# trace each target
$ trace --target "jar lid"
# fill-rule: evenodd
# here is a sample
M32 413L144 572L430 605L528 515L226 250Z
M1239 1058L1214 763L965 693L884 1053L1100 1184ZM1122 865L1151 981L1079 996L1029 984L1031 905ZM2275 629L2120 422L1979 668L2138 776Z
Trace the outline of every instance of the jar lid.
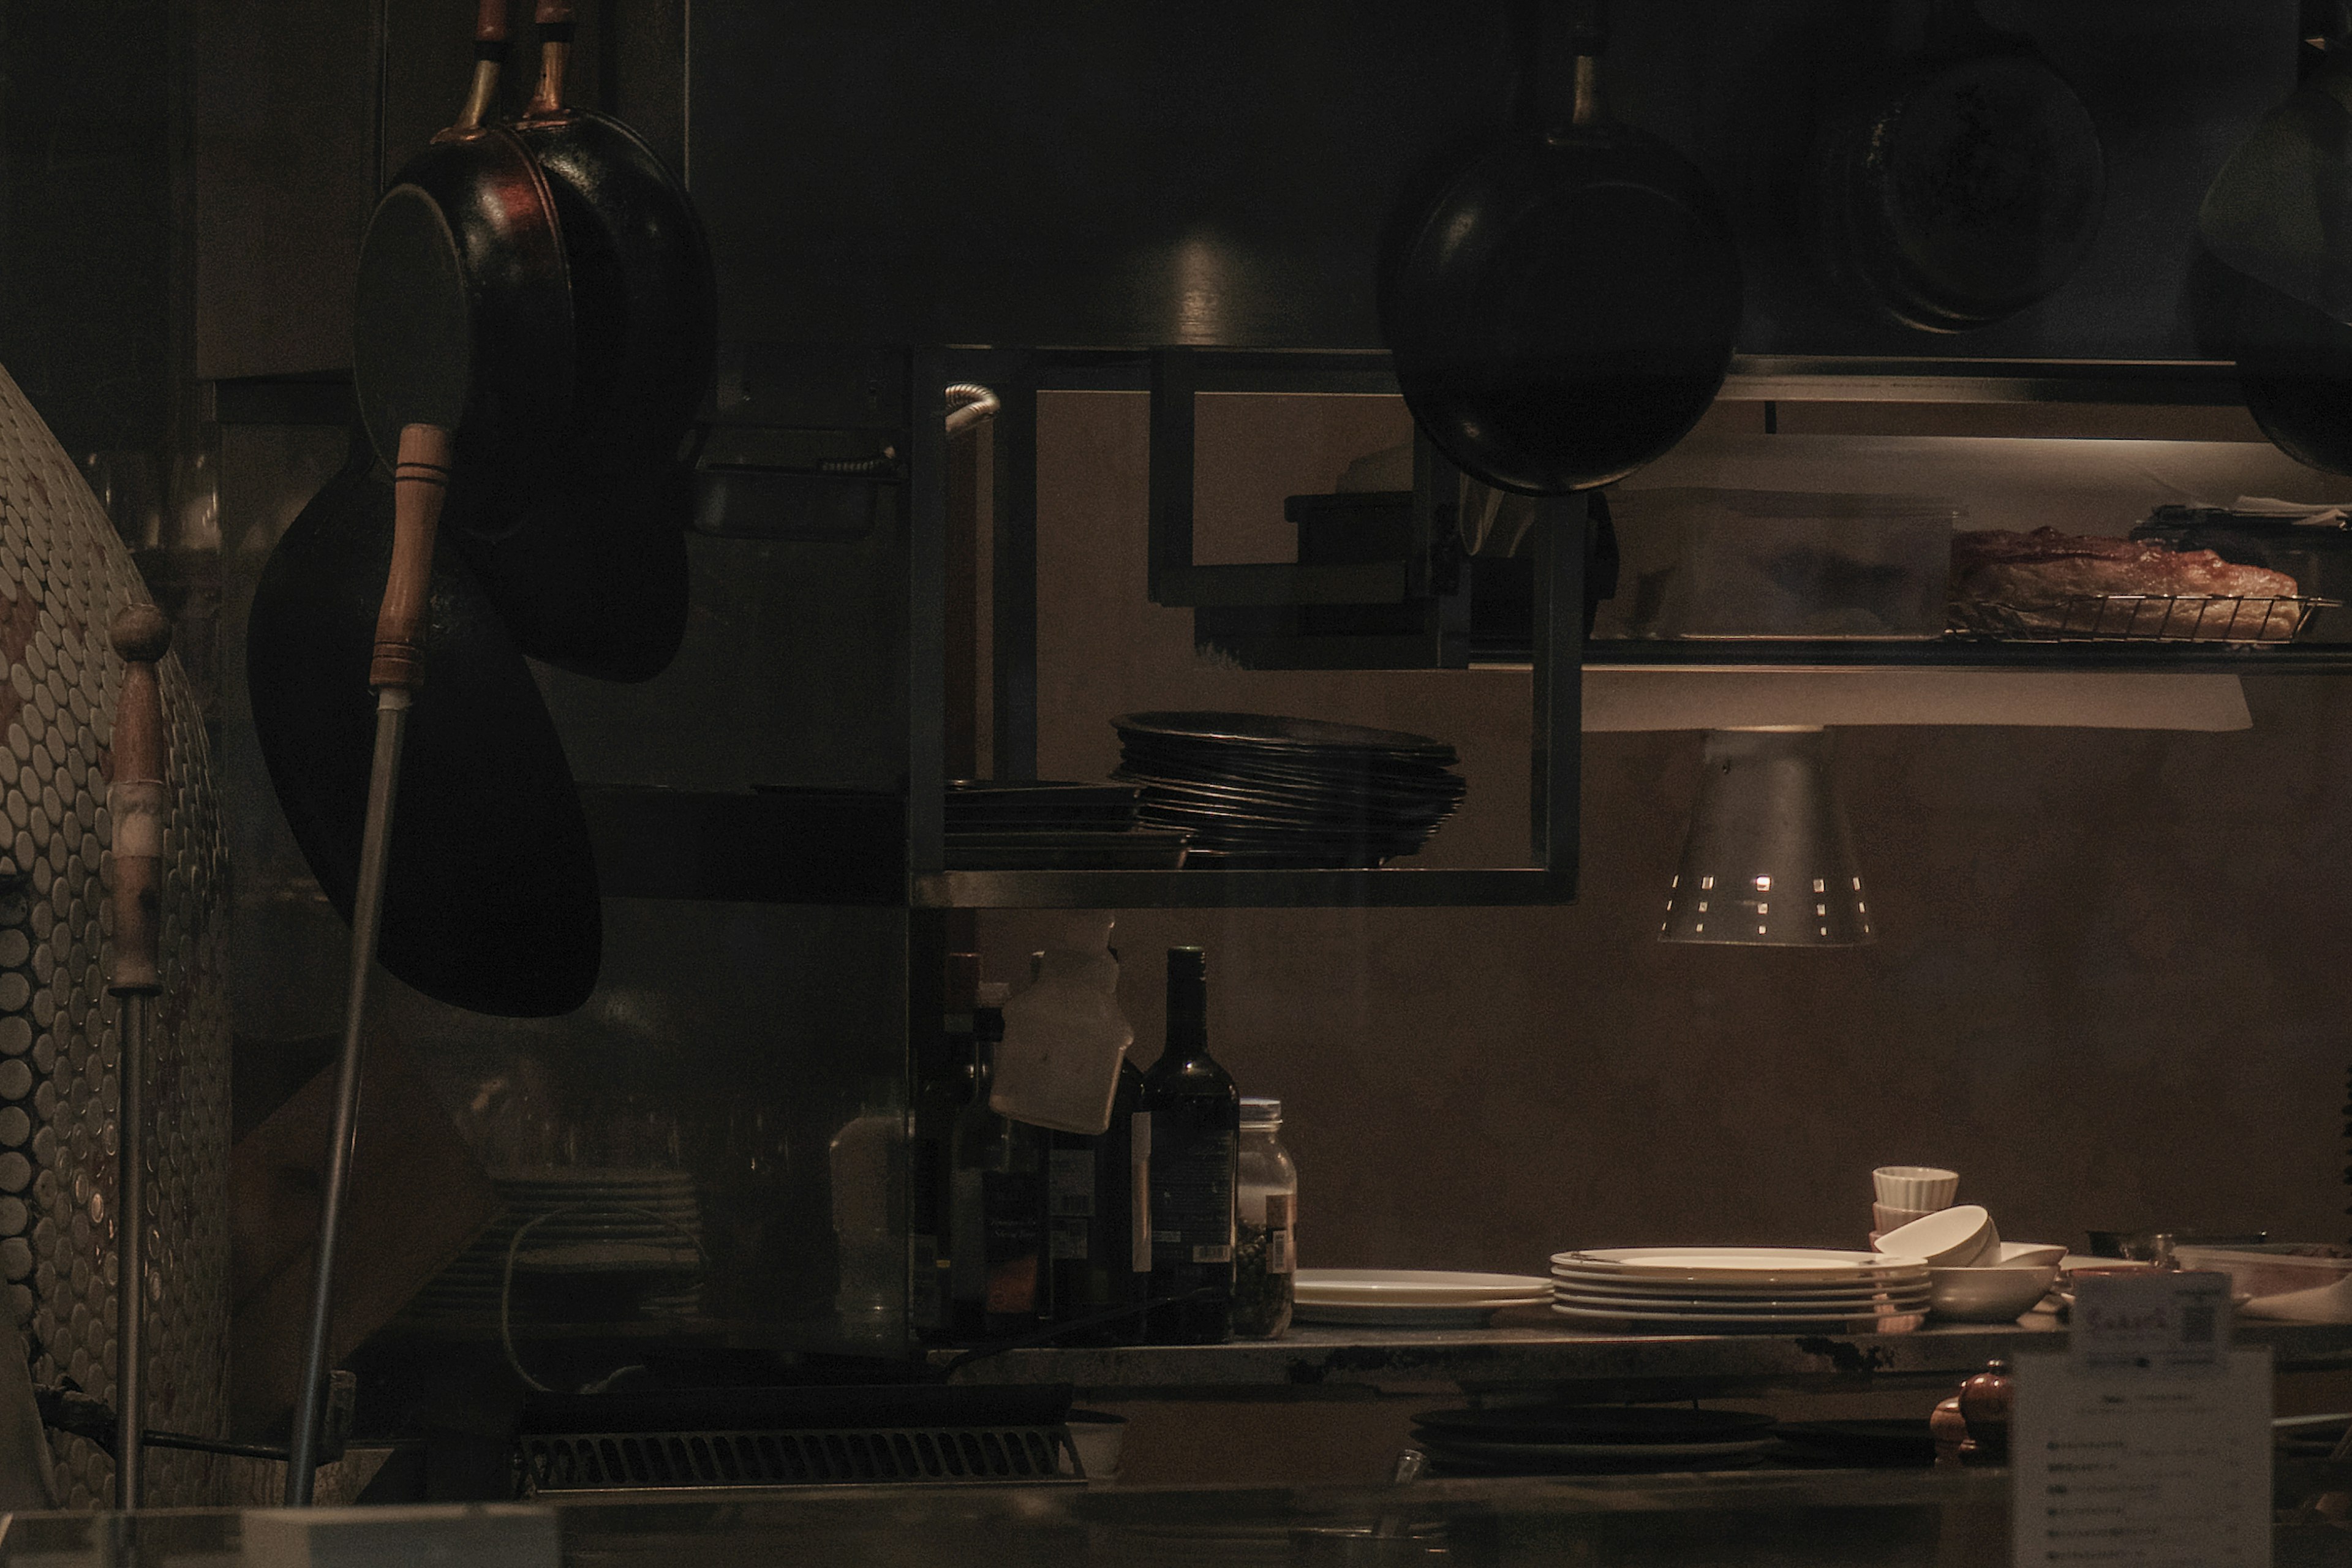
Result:
M1279 1125L1282 1120L1282 1102L1277 1099L1244 1097L1240 1102L1240 1120L1243 1125Z

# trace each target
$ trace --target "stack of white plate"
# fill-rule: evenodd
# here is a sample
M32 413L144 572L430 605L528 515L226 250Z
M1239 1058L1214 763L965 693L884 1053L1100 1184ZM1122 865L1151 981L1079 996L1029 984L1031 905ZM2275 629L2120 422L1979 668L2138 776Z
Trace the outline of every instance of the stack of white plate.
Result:
M1861 1333L1906 1332L1922 1325L1927 1308L1932 1279L1924 1259L1875 1253L1789 1248L1667 1247L1566 1252L1552 1258L1552 1311L1563 1318L1591 1328L1657 1333L1716 1333L1806 1331Z
M1540 1306L1551 1298L1549 1281L1537 1277L1419 1270L1341 1269L1298 1269L1295 1277L1295 1322L1339 1325L1435 1328L1485 1327L1496 1310L1506 1307Z
M496 1319L506 1283L509 1243L522 1231L514 1257L514 1277L532 1286L513 1307L516 1321L545 1321L550 1314L537 1307L549 1276L641 1276L646 1286L630 1294L635 1314L690 1315L698 1305L701 1272L699 1213L690 1173L660 1168L551 1167L496 1174L491 1178L507 1211L467 1252L420 1291L403 1314L412 1321L446 1322ZM582 1294L609 1304L614 1292L601 1289Z

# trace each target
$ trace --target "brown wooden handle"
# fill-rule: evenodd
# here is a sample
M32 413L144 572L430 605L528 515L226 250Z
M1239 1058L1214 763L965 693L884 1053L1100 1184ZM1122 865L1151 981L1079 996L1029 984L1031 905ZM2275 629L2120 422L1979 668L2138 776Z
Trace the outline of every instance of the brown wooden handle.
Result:
M549 26L568 26L573 24L575 9L570 0L537 0L534 16L535 24L541 28Z
M481 0L478 12L475 37L478 44L505 45L509 37L509 0Z
M429 597L433 552L448 480L453 439L447 429L414 423L402 430L394 472L395 509L393 550L376 630L369 682L375 689L416 690L422 682L422 632Z
M133 604L117 612L109 628L111 645L125 665L110 742L112 778L109 795L113 872L114 960L109 988L113 994L152 994L160 990L160 934L164 824L168 805L165 784L167 751L157 665L171 645L171 624L152 604Z

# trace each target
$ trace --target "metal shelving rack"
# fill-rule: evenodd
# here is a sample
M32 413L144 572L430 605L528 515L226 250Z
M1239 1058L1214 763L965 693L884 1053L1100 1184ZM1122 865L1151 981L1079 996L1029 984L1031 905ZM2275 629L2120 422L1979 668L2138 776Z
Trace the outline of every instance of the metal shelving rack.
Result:
M1525 865L1459 869L1212 870L949 869L943 826L948 572L947 461L941 388L954 381L985 382L1003 400L993 428L992 679L995 775L1034 779L1038 757L1036 419L1041 391L1128 390L1152 394L1149 593L1157 603L1182 605L1347 602L1367 594L1366 568L1280 565L1204 566L1192 562L1192 397L1207 391L1394 395L1386 355L1359 351L917 349L869 354L839 406L794 409L808 425L843 426L896 458L869 480L890 490L907 542L906 794L814 810L746 795L638 797L605 791L590 802L609 891L652 896L943 910L1021 908L1444 907L1559 904L1576 895L1582 668L1829 669L1874 668L2256 674L2352 672L2352 647L2324 645L1732 640L1584 642L1581 621L1583 552L1549 544L1583 537L1589 520L1584 497L1556 500L1536 574L1530 853ZM1736 361L1722 396L1745 403L2051 404L2227 409L2242 400L2228 363L1745 358Z

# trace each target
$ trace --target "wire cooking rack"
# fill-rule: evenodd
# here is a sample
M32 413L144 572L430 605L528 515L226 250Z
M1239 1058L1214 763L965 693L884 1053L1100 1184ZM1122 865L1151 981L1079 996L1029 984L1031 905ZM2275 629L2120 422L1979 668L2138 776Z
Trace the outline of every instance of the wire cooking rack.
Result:
M2339 606L2342 601L2305 596L2243 596L2147 594L2081 595L2025 605L1963 600L1952 605L1953 630L2017 641L2134 641L2278 643L2293 640L2318 609Z

